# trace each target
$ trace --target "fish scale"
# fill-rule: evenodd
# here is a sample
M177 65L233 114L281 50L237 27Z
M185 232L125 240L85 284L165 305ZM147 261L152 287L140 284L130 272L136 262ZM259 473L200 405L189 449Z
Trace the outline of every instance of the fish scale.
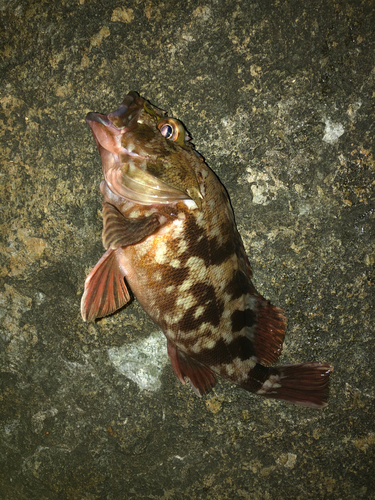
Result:
M207 394L215 384L219 375L249 391L269 398L280 399L313 408L321 408L327 404L329 375L334 369L329 363L310 362L293 365L271 367L281 354L286 325L285 314L258 293L251 281L252 271L239 234L227 193L217 177L194 149L182 124L173 118L166 118L164 113L134 92L130 92L116 111L107 115L89 113L87 118L102 159L104 179L100 187L103 197L103 242L106 252L86 279L81 305L82 318L89 321L113 313L130 301L130 289L147 313L163 331L167 339L167 349L175 374L183 384L187 378L196 394Z

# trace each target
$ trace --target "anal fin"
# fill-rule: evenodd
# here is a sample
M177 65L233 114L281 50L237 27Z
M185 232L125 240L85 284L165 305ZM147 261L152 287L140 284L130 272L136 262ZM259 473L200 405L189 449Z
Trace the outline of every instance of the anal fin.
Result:
M124 274L118 264L117 259L116 250L108 249L90 273L85 282L85 290L81 300L81 314L84 321L92 321L98 318L106 316L114 312L123 306L131 299L124 278Z
M167 346L169 358L170 358L173 369L177 377L183 385L185 382L185 377L188 379L195 393L200 396L209 393L216 383L216 376L212 370L203 364L183 352L176 347L174 343L168 340Z

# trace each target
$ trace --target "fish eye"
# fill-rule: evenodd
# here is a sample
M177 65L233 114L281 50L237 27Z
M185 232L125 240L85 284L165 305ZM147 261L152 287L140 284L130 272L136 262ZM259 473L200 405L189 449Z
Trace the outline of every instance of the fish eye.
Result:
M158 123L158 128L163 136L164 137L169 140L171 140L183 146L185 142L185 130L181 122L172 118L165 118Z
M173 136L173 129L171 125L167 124L164 124L160 129L161 134L167 139L171 139Z

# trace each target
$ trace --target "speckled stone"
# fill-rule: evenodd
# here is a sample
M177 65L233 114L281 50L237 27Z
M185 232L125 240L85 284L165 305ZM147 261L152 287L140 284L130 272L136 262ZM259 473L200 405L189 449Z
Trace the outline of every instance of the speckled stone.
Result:
M1 40L0 51L0 197L1 201L0 248L0 498L8 500L237 499L375 499L375 419L374 308L375 286L375 173L374 152L375 6L373 0L255 1L187 1L38 0L0 1ZM81 320L79 306L86 275L102 254L101 233L100 158L84 118L88 111L112 112L129 90L134 90L185 123L198 150L227 187L252 265L257 289L285 311L289 322L281 364L315 360L329 361L335 366L329 407L318 411L261 399L220 380L211 395L200 399L177 381L168 362L160 376L143 351L140 360L160 381L146 391L120 368L128 344L132 355L156 329L136 301L118 314L89 325Z

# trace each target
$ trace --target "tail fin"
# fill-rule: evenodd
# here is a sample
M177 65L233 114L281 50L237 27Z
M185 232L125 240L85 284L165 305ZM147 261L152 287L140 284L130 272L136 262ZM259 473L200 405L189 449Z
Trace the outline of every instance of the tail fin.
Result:
M321 408L327 405L329 393L329 377L333 370L333 366L326 363L310 362L295 365L291 365L269 368L269 376L262 385L255 393L268 398L282 399L302 406L313 408Z

